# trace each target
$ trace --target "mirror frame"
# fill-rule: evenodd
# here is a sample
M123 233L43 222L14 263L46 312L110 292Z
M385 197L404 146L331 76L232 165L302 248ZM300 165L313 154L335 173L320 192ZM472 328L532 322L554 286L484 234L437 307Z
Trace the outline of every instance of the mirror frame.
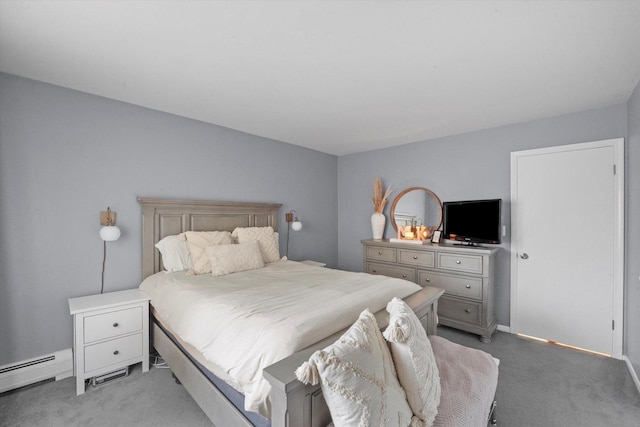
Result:
M421 190L432 196L438 204L440 217L436 227L432 231L440 229L443 219L443 210L442 203L438 196L430 190L426 188L422 187L411 187L404 190L397 195L394 200L390 208L390 217L391 223L397 234L398 230L395 220L395 209L397 204L402 197L409 192L417 190Z

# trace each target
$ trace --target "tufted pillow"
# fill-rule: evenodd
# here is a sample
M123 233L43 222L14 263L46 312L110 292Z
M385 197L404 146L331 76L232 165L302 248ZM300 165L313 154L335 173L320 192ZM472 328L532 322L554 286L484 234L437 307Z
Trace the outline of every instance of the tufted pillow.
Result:
M412 309L402 300L394 297L388 304L386 308L390 315L389 324L383 335L390 343L393 359L397 372L398 378L407 395L407 399L415 416L422 420L426 426L432 426L437 413L441 395L441 388L439 371L432 347L424 328Z
M154 245L160 251L162 258L162 263L165 270L171 272L187 270L191 270L192 266L188 243L186 241L182 240L176 235L172 235L164 238Z
M231 234L226 231L204 231L200 232L188 231L180 234L180 238L185 239L188 243L192 264L192 272L195 274L202 274L211 273L211 266L209 257L206 252L206 248L213 245L232 244Z
M275 239L273 227L269 226L267 227L238 227L232 232L232 236L236 238L238 243L245 243L251 241L258 241L264 262L267 263L278 261L280 257L277 236Z
M296 370L296 376L301 382L315 384L320 382L323 394L330 411L335 426L408 426L412 420L412 414L403 390L398 382L388 347L382 336L374 316L368 309L361 313L359 318L339 340L322 350L314 352L310 359Z
M265 266L262 257L257 240L247 243L223 245L216 245L207 247L206 251L209 256L213 275L219 276L237 272L261 268Z

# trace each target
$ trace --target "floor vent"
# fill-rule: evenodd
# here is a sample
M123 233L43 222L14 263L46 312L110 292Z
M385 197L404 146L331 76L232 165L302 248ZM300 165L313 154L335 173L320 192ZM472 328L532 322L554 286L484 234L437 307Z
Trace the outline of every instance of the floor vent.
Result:
M0 366L0 393L52 378L58 380L69 377L73 375L73 358L71 349L66 349L52 354L36 358L26 360L12 364Z

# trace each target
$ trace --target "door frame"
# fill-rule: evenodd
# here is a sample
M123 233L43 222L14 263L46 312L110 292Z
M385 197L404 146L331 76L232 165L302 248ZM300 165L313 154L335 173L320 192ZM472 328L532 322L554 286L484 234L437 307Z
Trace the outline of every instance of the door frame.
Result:
M617 359L621 359L623 355L624 313L624 187L625 178L624 160L624 137L606 140L511 152L511 246L510 255L511 259L510 314L510 333L518 334L517 299L518 256L519 256L517 215L518 209L517 178L518 174L517 161L520 157L596 148L613 147L614 151L614 211L614 230L613 303L612 311L615 324L613 331L612 356Z

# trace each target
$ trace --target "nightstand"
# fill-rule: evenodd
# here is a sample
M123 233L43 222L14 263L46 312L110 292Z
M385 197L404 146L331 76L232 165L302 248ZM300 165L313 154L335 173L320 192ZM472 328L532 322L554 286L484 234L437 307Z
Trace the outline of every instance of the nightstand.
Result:
M142 372L149 371L149 298L147 294L137 289L121 291L68 299L70 313L74 319L74 373L76 377L77 395L85 393L85 379L107 374L142 361Z

